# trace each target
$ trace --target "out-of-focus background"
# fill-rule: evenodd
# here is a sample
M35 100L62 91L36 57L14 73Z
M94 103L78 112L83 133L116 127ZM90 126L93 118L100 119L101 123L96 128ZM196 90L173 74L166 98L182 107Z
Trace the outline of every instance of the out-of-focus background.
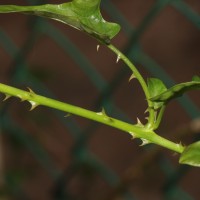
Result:
M21 102L16 97L0 103L0 199L7 200L15 199L26 200L120 200L145 200L176 199L189 200L198 199L200 194L199 187L200 169L177 164L179 156L168 150L152 145L140 147L140 141L131 139L129 135L123 132L76 116L64 117L65 113L60 112L44 107L39 107L29 113L30 105L26 102ZM102 107L106 110L107 114L134 124L138 116L145 123L146 102L142 90L136 80L128 81L131 71L120 61L116 65L116 56L105 47L101 45L97 54L96 48L98 44L96 40L70 27L58 22L37 17L18 14L0 14L0 82L24 89L28 86L37 93L95 111L101 111ZM118 22L122 28L121 32L112 42L134 62L145 78L152 77L160 78L169 87L176 83L190 81L193 75L200 75L200 0L102 0L102 14L106 20ZM176 101L170 103L158 132L161 135L174 141L188 144L200 138L200 99L199 91L188 93ZM33 5L48 3L61 3L65 1L9 0L1 0L1 4Z

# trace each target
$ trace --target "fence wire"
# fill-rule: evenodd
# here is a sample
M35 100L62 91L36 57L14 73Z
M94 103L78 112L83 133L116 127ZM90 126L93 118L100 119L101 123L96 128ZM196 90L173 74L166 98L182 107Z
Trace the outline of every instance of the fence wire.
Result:
M176 165L177 159L173 161L172 155L158 147L152 146L144 148L137 148L138 143L127 138L129 143L136 143L134 147L130 146L126 150L126 143L117 145L106 149L104 143L108 139L100 137L113 137L107 141L116 140L127 140L113 134L107 136L106 132L114 131L94 122L83 121L73 116L66 118L59 111L45 109L41 111L37 110L27 114L27 107L14 100L2 103L1 107L1 152L3 159L1 163L1 173L2 179L0 196L6 199L118 199L178 199L189 200L196 199L198 194L198 186L188 182L193 178L198 176L198 170L185 166ZM60 97L65 100L69 97L67 93L71 94L82 92L70 83L71 74L78 74L75 83L78 79L88 81L88 87L95 98L89 99L90 105L86 105L91 108L97 110L104 108L111 115L132 123L136 119L120 105L117 95L124 83L129 84L127 80L130 73L122 63L115 64L113 57L107 62L103 61L105 66L95 65L94 52L96 43L91 38L91 43L87 44L83 41L74 41L73 37L78 37L82 35L73 36L74 32L68 34L66 30L70 29L54 22L36 17L27 16L19 19L26 19L23 25L26 33L21 43L15 38L13 32L2 22L7 19L9 24L15 23L16 14L9 18L5 15L0 16L0 44L1 52L5 52L9 61L5 68L1 62L3 78L1 75L2 80L17 87L23 87L28 86L38 93L49 97L56 98ZM146 48L142 39L155 22L166 12L176 12L182 20L186 20L191 26L196 28L196 34L199 34L200 20L200 3L196 1L170 0L157 0L145 6L143 16L134 28L133 24L134 20L129 19L124 11L131 11L130 7L139 1L118 1L102 0L103 13L113 21L118 22L122 27L122 42L118 42L122 50L141 70L147 76L160 77L169 87L177 82L175 78L182 75L182 69L178 68L173 70L179 70L179 75L172 77L164 64L152 56ZM184 116L181 120L189 122L197 119L200 115L199 98L185 95L178 100L175 104ZM34 52L40 58L50 60L56 51L61 52L66 61L59 61L60 65L49 72L62 71L53 75L48 75L48 67L44 71L34 72ZM177 140L183 140L190 132L190 140L196 140L200 137L185 125L183 129L179 130L177 125L167 136ZM43 47L42 51L50 52L49 57L44 55L39 56L34 49L38 49L37 44L46 45L45 38L53 47ZM27 0L25 4L53 3L50 1L39 1ZM81 44L94 49L90 55L84 51ZM118 151L99 153L98 152L110 150L116 148L121 149L121 155L115 155ZM100 51L105 51L105 54L99 53L101 57L113 56L100 46ZM115 68L114 75L106 75L108 68ZM161 131L170 132L166 127L168 119L166 119ZM195 70L191 69L192 73L199 73L199 67ZM85 84L79 81L79 89ZM68 91L62 83L67 83L66 87L72 89ZM56 55L60 54L56 52L53 60L57 60ZM141 94L136 92L136 96L140 98ZM175 115L172 107L170 114ZM107 154L114 156L113 161ZM60 94L55 88L63 85L59 88ZM71 61L66 66L68 57ZM123 161L127 164L115 163ZM65 133L66 135L58 134L58 132ZM129 151L128 155L122 154ZM166 25L170 30L170 24ZM196 43L200 39L196 37ZM130 109L135 108L131 104ZM198 58L198 53L194 53ZM130 97L122 96L126 99ZM75 72L71 71L74 67ZM162 21L163 24L168 22ZM83 36L82 40L87 37ZM131 154L135 155L130 158Z

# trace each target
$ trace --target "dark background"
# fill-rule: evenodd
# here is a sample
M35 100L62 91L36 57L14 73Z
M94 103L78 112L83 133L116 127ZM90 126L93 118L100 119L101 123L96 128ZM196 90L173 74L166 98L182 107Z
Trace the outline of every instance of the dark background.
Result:
M0 103L1 114L0 119L1 124L0 155L1 199L49 199L93 199L97 200L108 199L146 199L181 199L185 200L198 199L199 193L199 169L178 164L179 156L168 150L152 145L140 147L140 140L132 140L129 135L118 130L74 116L64 118L65 113L60 112L44 107L39 107L29 113L30 105L15 98ZM121 61L116 65L116 56L104 46L100 46L98 54L96 50L97 41L74 29L61 23L36 17L13 13L0 15L0 82L24 89L29 87L38 94L50 97L75 105L95 111L100 111L103 107L108 115L133 123L139 117L145 124L146 101L140 86L136 80L128 82L131 72ZM200 2L196 0L185 1L181 0L122 0L102 0L102 14L106 20L118 22L122 26L122 30L112 42L132 60L145 78L154 77L162 79L168 87L181 82L190 81L193 75L200 75ZM185 144L198 140L200 132L200 104L199 91L193 91L169 104L158 133L163 136L177 142ZM14 4L21 5L51 3L60 3L64 1L32 1L2 0L0 4Z

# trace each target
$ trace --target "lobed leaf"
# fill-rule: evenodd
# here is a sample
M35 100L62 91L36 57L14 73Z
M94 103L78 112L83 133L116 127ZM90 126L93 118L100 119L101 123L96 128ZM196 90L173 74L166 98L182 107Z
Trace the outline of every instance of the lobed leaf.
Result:
M73 0L73 1L61 4L49 4L34 6L28 6L6 5L0 5L0 13L21 12L26 14L30 14L44 17L53 19L69 25L94 37L103 43L109 44L111 39L118 33L120 29L119 25L115 23L111 23L104 20L100 12L100 4L101 0Z
M200 77L196 76L194 76L192 81L178 84L172 87L160 94L152 97L149 99L154 102L160 102L167 103L171 100L178 97L182 96L185 92L190 91L188 90L200 89Z
M199 141L197 142L196 142L186 147L182 154L181 155L180 160L179 158L179 163L181 164L185 164L193 166L200 167L200 141Z
M155 96L159 95L167 90L167 89L163 82L160 80L156 78L149 78L147 81L148 86L148 90L151 98ZM163 103L164 102L153 102L153 105L154 109L158 109L158 108L162 107Z

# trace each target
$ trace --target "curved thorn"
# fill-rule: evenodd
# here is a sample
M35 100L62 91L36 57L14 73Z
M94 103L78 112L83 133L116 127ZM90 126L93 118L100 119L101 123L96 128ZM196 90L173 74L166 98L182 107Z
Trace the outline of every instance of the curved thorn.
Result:
M151 142L146 139L142 139L144 138L140 139L142 140L142 144L138 145L140 146L144 146L151 143Z
M71 116L71 113L67 113L64 117L66 118Z
M129 83L132 79L135 79L137 77L133 74L132 74L129 79Z
M118 63L121 58L121 56L119 54L117 57L116 63Z
M100 45L97 45L97 53L99 51Z
M31 94L35 94L35 93L31 88L27 87L27 88Z
M36 102L34 101L29 101L29 102L31 105L31 107L29 111L35 110L34 109L38 106L40 105Z
M5 94L5 98L2 100L5 101L11 97L11 95Z

